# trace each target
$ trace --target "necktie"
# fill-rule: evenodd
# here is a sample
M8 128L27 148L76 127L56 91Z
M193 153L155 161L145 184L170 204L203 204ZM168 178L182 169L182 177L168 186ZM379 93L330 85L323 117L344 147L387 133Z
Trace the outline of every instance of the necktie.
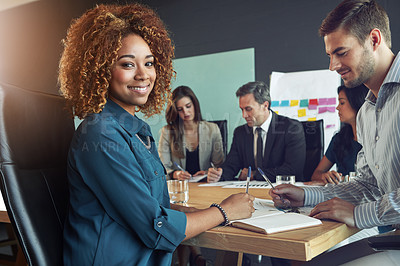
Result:
M257 147L256 160L255 165L256 163L256 167L258 167L262 168L263 154L263 143L261 135L262 131L263 130L259 127L258 126L256 130L257 132Z

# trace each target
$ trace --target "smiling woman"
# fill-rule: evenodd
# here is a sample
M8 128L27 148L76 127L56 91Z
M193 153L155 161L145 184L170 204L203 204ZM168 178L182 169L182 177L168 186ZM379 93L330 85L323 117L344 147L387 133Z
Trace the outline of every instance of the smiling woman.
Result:
M74 114L82 119L91 113L100 113L105 106L109 91L111 72L117 68L116 62L128 58L120 56L125 55L120 49L123 45L125 50L133 37L125 38L129 35L135 34L141 37L148 47L146 56L153 56L153 65L157 78L146 102L136 109L142 111L145 115L150 116L161 112L170 91L169 85L173 74L172 61L174 54L174 48L163 23L153 11L143 6L136 5L124 6L112 5L106 6L102 5L97 8L90 10L72 24L68 32L65 42L65 48L60 61L59 78L62 93L74 110ZM141 23L148 26L143 27Z
M121 106L128 112L134 115L136 106L143 106L147 101L149 95L153 88L156 77L156 73L154 65L154 57L151 52L149 47L142 37L136 34L131 34L122 39L122 45L118 53L118 60L112 68L111 74L109 98Z
M223 201L220 205L201 210L170 204L166 183L165 169L158 155L153 137L148 124L135 115L139 110L149 116L160 112L169 93L170 80L173 74L172 66L173 46L164 25L155 12L141 4L121 5L101 5L87 12L80 18L74 21L68 32L60 64L59 78L62 92L77 116L84 119L74 134L68 157L68 174L70 197L70 206L64 229L64 265L171 265L172 253L182 241L229 220L249 217L253 209L253 197L245 193L233 195ZM228 216L221 214L221 207Z

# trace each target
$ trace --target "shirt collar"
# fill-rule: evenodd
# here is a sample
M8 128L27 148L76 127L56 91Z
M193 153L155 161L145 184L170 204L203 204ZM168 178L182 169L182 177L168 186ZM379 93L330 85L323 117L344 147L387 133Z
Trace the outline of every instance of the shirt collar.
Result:
M386 84L389 83L400 83L400 51L395 58L385 78L381 87Z
M261 127L263 131L268 132L269 127L271 123L272 119L273 112L269 110L268 109L269 115L267 119L264 123L259 126L260 127ZM255 125L253 128L253 133L254 135L257 128Z
M387 86L388 84L395 83L400 83L400 51L395 58L379 90L378 94L378 98L376 98L374 94L370 90L367 94L365 99L372 104L383 105L386 100L386 99L390 94L390 90L391 86Z
M130 114L124 109L116 103L110 99L108 99L106 104L101 112L103 116L110 116L118 123L129 133L133 136L134 134L138 134L142 136L150 136L152 137L151 133L150 128L144 121L140 119L135 115Z

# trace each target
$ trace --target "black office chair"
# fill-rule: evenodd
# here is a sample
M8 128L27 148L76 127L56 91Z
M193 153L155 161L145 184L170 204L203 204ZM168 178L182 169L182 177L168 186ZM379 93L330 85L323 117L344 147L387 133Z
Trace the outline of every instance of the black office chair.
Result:
M306 145L306 158L304 167L303 174L304 181L310 181L313 173L320 161L324 155L324 124L322 119L315 121L303 121L301 122L303 126L305 135Z
M68 208L69 197L66 171L68 150L74 130L73 120L67 113L63 97L42 93L29 91L0 83L0 168L1 190L10 220L28 264L33 265L62 265L63 226Z
M227 154L227 145L228 133L227 124L227 120L216 120L212 121L208 121L217 124L220 130L222 138L224 152L225 158Z

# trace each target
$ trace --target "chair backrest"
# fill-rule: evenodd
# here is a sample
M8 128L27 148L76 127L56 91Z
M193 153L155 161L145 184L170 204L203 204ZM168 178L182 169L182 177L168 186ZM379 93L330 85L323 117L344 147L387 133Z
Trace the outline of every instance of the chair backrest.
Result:
M306 157L304 169L303 174L304 181L310 181L313 173L320 161L324 155L324 124L322 119L315 121L303 121L301 122L303 126L305 135L306 145Z
M227 120L216 120L212 121L208 121L217 124L220 130L222 138L224 152L225 158L227 154L227 143L228 135Z
M63 97L42 93L29 91L0 83L0 168L1 190L10 220L25 256L29 265L62 265L63 226L68 209L69 195L66 171L68 150L74 131L74 123L65 108L65 103Z

